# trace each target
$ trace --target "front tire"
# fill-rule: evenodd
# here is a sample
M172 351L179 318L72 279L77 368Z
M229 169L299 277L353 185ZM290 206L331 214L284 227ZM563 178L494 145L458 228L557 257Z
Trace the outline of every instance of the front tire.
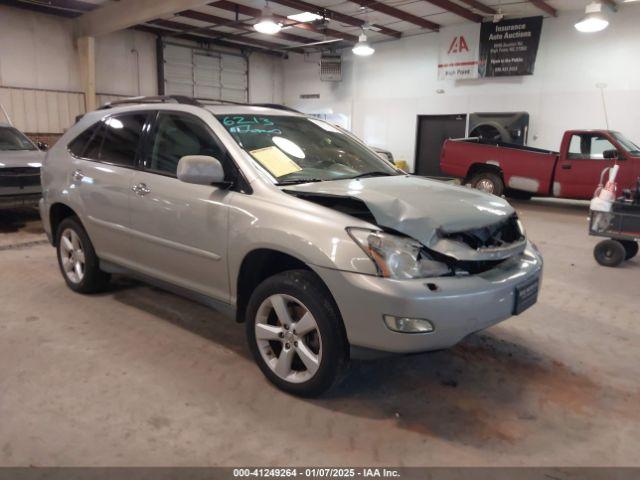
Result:
M78 293L93 293L103 290L109 282L110 275L99 269L99 261L88 235L77 217L70 217L63 220L58 227L56 239L58 263L63 277L69 288Z
M341 377L348 363L348 344L341 317L330 293L314 273L306 270L293 270L277 274L263 281L252 294L247 307L246 324L246 334L253 357L265 376L281 390L303 397L315 397L330 389Z
M626 256L626 251L624 246L619 241L609 239L611 240L604 240L597 244L594 250L594 256L597 262L601 265L609 267L616 267L624 261Z
M488 171L481 171L472 176L469 182L472 187L479 190L499 196L501 196L504 192L504 183L501 177L496 173Z
M638 251L639 251L639 247L637 242L628 240L621 240L620 242L623 246L625 250L626 255L625 256L625 260L629 260L637 255Z

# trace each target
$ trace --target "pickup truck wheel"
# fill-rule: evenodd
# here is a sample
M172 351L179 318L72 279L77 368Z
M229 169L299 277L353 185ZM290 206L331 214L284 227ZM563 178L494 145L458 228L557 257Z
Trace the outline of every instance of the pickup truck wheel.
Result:
M80 293L92 293L103 290L109 282L110 275L100 270L98 258L86 231L75 217L71 217L62 221L59 226L56 239L58 263L65 282L74 291Z
M601 265L609 267L615 267L621 264L625 259L627 253L623 244L616 240L604 240L597 244L594 250L594 256L597 262Z
M639 248L638 243L634 241L624 240L619 242L623 245L626 254L625 256L625 260L628 260L636 256L639 250Z
M469 182L473 188L499 196L503 195L504 189L504 183L498 174L492 172L485 171L474 174L471 178Z
M348 361L348 344L339 312L328 290L322 286L314 273L304 270L293 270L277 274L267 279L256 288L248 302L246 320L246 332L250 348L255 360L265 376L281 390L304 397L316 397L331 388L342 376Z

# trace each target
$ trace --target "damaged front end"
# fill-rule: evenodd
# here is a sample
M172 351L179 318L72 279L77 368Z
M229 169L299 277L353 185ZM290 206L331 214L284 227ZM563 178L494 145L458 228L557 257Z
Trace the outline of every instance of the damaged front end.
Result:
M496 198L488 207L486 197L474 204L467 203L448 215L446 209L430 212L428 207L417 208L413 201L410 205L402 197L393 201L381 197L379 190L368 196L363 188L356 196L296 189L285 189L289 194L340 212L375 225L379 230L360 228L346 228L349 234L375 264L380 276L401 279L474 275L493 269L506 260L523 253L527 244L524 229L516 214L506 202ZM466 223L460 209L465 209L469 219ZM456 192L463 196L467 193L464 190Z

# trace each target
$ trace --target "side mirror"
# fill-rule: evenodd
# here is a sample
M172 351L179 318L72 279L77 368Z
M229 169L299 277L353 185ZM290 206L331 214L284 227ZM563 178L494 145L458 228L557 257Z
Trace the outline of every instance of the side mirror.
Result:
M43 142L39 141L36 144L38 148L39 149L43 151L47 151L49 149L49 145Z
M603 151L603 158L606 159L611 160L615 160L619 159L618 151L615 149L611 149Z
M225 177L223 168L219 160L211 156L197 155L189 155L181 158L177 167L177 176L180 181L187 183L203 185L211 185L225 183Z

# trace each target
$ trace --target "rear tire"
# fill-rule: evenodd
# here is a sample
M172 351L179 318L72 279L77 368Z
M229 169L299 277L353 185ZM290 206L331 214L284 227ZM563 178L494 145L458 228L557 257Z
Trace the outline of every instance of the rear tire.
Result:
M597 244L594 250L594 256L597 262L601 265L609 267L616 267L624 261L626 256L626 251L624 246L618 240L604 240Z
M639 248L638 243L634 241L625 240L621 240L620 242L623 246L625 250L626 254L625 256L625 260L629 260L637 255Z
M491 193L497 196L501 196L504 192L504 183L501 177L496 173L488 171L482 171L474 174L471 178L469 182L473 188L489 193Z
M330 293L314 273L306 270L292 270L277 274L263 281L252 294L247 307L246 324L246 333L250 349L257 364L267 378L281 390L303 397L315 397L327 391L340 380L348 363L348 343L340 314Z
M68 217L61 222L57 230L56 241L57 258L62 275L70 289L79 293L92 293L101 291L107 286L111 276L99 269L99 261L88 235L77 217Z

